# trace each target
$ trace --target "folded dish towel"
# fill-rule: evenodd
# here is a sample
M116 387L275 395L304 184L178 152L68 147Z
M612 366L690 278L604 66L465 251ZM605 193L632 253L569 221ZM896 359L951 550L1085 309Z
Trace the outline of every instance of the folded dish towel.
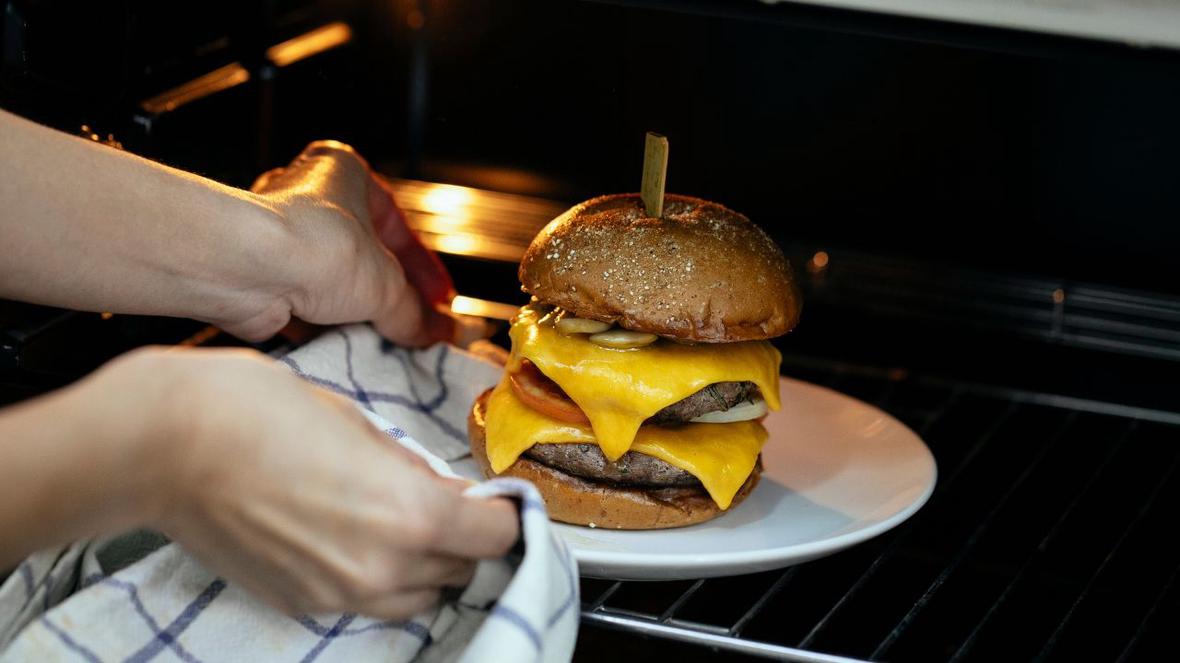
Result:
M176 545L155 534L143 532L81 543L31 556L0 587L0 660L29 661L243 661L343 661L372 660L559 661L571 658L578 625L578 574L575 560L551 528L540 497L530 483L502 478L470 488L477 495L509 494L520 498L524 557L481 563L471 584L457 598L406 621L379 621L351 614L283 616L207 570ZM474 396L497 381L500 369L444 344L416 352L386 344L369 326L358 325L332 330L282 359L297 375L354 400L383 431L426 457L439 472L449 472L445 462L466 454L465 419Z

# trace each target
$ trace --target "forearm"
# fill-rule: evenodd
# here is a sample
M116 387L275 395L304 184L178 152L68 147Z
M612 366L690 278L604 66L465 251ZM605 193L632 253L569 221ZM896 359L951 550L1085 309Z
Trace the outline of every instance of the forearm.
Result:
M287 241L286 231L277 214L252 194L39 126L0 110L0 242L4 254L0 264L0 297L86 310L185 316L215 321L234 318L240 311L255 312L282 305L284 275L277 272L285 261L270 261Z
M170 481L162 475L170 465L158 457L166 432L159 414L169 391L165 372L144 365L136 382L128 383L121 375L128 371L104 369L81 382L48 395L0 411L0 568L10 567L22 557L41 548L103 533L154 523L167 504L160 492ZM131 359L143 365L144 359Z

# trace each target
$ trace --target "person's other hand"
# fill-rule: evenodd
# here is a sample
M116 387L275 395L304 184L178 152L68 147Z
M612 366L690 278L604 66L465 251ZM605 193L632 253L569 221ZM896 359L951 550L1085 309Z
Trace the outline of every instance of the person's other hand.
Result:
M388 183L373 173L366 161L349 146L335 141L315 141L286 167L269 171L257 180L251 190L269 207L277 212L293 247L281 266L258 266L284 275L277 288L286 305L249 312L244 319L218 320L219 324L233 335L252 340L265 339L285 327L292 316L317 325L371 320L380 334L402 345L420 346L455 339L454 319L437 310L455 297L452 281L438 257L421 244L395 203Z
M516 509L506 500L462 497L463 482L438 476L421 459L377 430L347 401L304 382L253 352L237 350L194 350L171 352L149 350L132 353L99 372L89 383L107 394L160 393L154 408L163 424L155 426L154 462L164 466L150 525L163 530L218 573L286 612L353 611L381 618L405 618L435 603L442 587L464 585L470 579L476 560L504 555L519 535Z

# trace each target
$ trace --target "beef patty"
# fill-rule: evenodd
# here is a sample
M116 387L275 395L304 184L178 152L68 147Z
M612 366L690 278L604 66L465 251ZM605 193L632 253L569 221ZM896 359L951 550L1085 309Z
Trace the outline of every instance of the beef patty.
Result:
M628 485L670 487L699 485L699 481L691 474L660 459L635 452L628 452L614 462L608 461L597 444L585 443L538 444L527 450L524 455L546 465L573 475L588 479ZM705 413L727 410L741 402L761 397L757 388L752 382L723 382L711 385L684 399L662 409L649 419L648 423L667 425L687 422Z
M615 462L608 461L596 443L547 443L535 445L524 452L525 456L566 473L592 480L627 485L670 487L699 485L699 481L692 475L657 458L631 451L627 452Z
M615 462L607 461L597 444L583 443L547 443L535 445L524 452L525 456L561 471L587 479L627 485L674 487L699 485L699 481L689 473L662 460L634 452L627 452ZM688 422L706 413L727 410L744 401L750 401L762 397L756 385L749 381L737 382L717 382L687 397L660 410L644 423L663 425L674 425ZM530 379L543 382L547 390L565 399L569 398L559 386L538 370L526 359L521 370L532 372Z
M693 394L660 410L648 420L649 423L664 424L683 423L710 412L725 411L745 401L751 401L761 397L759 389L753 382L745 381L741 382L721 382L712 384Z

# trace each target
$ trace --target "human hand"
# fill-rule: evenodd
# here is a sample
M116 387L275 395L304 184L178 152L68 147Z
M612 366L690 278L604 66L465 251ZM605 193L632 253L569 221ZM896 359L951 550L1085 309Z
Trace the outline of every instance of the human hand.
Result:
M283 297L290 307L251 311L246 319L220 322L230 333L249 339L267 338L285 326L290 315L317 325L371 320L379 333L399 344L417 346L456 339L456 319L441 312L455 295L452 281L438 257L422 245L395 204L389 184L370 170L368 163L349 146L333 141L319 141L311 144L289 165L262 175L251 188L266 206L276 211L293 247L285 259Z
M187 317L210 322L245 340L262 340L285 328L293 317L319 324L372 321L380 333L402 345L425 345L444 339L463 345L483 331L473 320L457 325L448 314L454 287L440 261L418 241L395 206L389 188L350 147L336 142L314 142L288 166L265 174L250 193L31 123L0 109L0 145L22 159L0 159L0 234L7 249L0 263L0 298L88 311Z
M140 351L108 368L108 387L134 392L136 385L166 383L159 415L167 424L150 428L165 432L154 451L167 468L149 524L163 530L214 570L286 612L353 611L381 618L405 618L435 603L443 586L462 586L470 579L476 560L504 555L519 535L515 508L506 500L462 497L463 482L438 477L423 460L377 431L350 403L300 380L253 353L235 350L197 350L178 352Z

